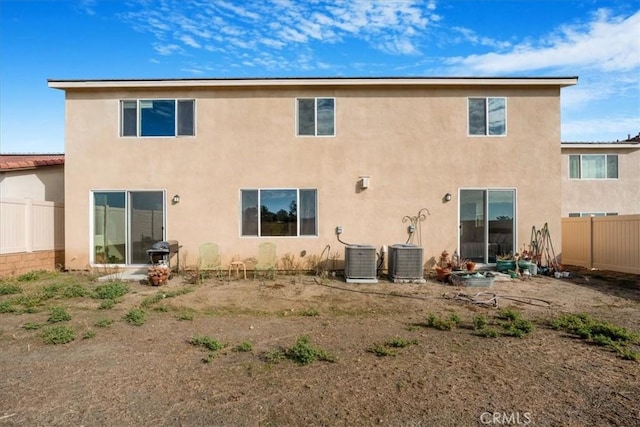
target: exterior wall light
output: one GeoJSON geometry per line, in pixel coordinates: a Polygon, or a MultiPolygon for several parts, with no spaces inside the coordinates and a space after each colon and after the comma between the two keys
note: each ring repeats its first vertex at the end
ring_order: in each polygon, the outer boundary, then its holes
{"type": "Polygon", "coordinates": [[[448,202],[452,200],[452,196],[451,193],[446,193],[444,197],[444,199],[447,203],[448,202]]]}
{"type": "Polygon", "coordinates": [[[173,204],[176,204],[180,202],[180,196],[177,194],[173,196],[172,201],[173,204]]]}
{"type": "Polygon", "coordinates": [[[369,186],[369,177],[367,176],[361,176],[359,182],[361,190],[362,189],[367,189],[369,186]]]}

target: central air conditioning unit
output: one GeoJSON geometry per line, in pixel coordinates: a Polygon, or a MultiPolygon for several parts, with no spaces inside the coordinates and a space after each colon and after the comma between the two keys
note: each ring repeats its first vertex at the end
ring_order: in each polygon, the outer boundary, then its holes
{"type": "Polygon", "coordinates": [[[375,247],[368,245],[347,245],[345,248],[345,274],[346,282],[351,283],[377,283],[377,259],[375,247]]]}
{"type": "Polygon", "coordinates": [[[423,260],[423,248],[412,244],[397,244],[389,246],[388,273],[391,280],[398,281],[424,281],[423,260]]]}

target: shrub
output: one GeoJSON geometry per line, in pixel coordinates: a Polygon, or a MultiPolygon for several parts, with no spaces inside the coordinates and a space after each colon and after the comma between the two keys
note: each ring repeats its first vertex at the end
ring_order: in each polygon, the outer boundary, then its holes
{"type": "Polygon", "coordinates": [[[113,281],[115,282],[110,282],[103,285],[98,286],[95,290],[95,294],[96,298],[101,299],[109,299],[114,300],[125,295],[129,292],[128,286],[121,282],[113,281]]]}
{"type": "Polygon", "coordinates": [[[447,319],[443,319],[438,317],[433,313],[429,313],[427,320],[424,324],[424,326],[431,327],[441,330],[450,330],[456,327],[461,321],[460,317],[456,313],[452,313],[447,319]]]}
{"type": "Polygon", "coordinates": [[[73,341],[75,338],[75,332],[69,327],[65,325],[60,325],[56,326],[51,326],[43,329],[41,336],[45,344],[51,344],[55,345],[60,344],[64,344],[73,341]]]}
{"type": "Polygon", "coordinates": [[[106,299],[102,301],[98,308],[101,309],[110,309],[114,307],[116,303],[117,302],[113,299],[106,299]]]}
{"type": "Polygon", "coordinates": [[[0,283],[0,295],[7,295],[21,293],[22,289],[17,285],[10,283],[0,283]]]}
{"type": "Polygon", "coordinates": [[[638,342],[638,335],[616,325],[593,318],[587,314],[582,313],[580,314],[565,314],[554,320],[551,323],[552,328],[559,330],[564,330],[569,333],[577,336],[587,341],[597,345],[607,347],[616,352],[623,358],[631,360],[636,360],[640,359],[640,353],[635,352],[628,347],[638,342]]]}
{"type": "Polygon", "coordinates": [[[113,320],[104,318],[103,318],[96,321],[95,326],[98,327],[106,327],[110,326],[113,322],[113,320]]]}
{"type": "Polygon", "coordinates": [[[44,272],[42,271],[32,271],[23,274],[17,277],[16,280],[20,282],[26,282],[35,281],[39,279],[44,272]]]}
{"type": "Polygon", "coordinates": [[[505,323],[503,326],[505,330],[505,335],[516,337],[520,338],[532,332],[534,328],[533,323],[527,320],[521,318],[510,322],[505,323]]]}
{"type": "Polygon", "coordinates": [[[486,315],[485,314],[481,314],[476,316],[473,318],[473,328],[476,330],[481,330],[487,327],[488,325],[488,319],[486,315]]]}
{"type": "Polygon", "coordinates": [[[236,345],[233,349],[233,351],[240,352],[251,352],[252,350],[252,343],[247,341],[246,341],[236,345]]]}
{"type": "Polygon", "coordinates": [[[43,325],[39,323],[35,322],[27,322],[29,323],[25,323],[22,327],[26,330],[35,330],[40,329],[43,325]]]}
{"type": "Polygon", "coordinates": [[[300,336],[292,347],[285,349],[284,354],[286,358],[302,365],[310,364],[316,360],[333,362],[334,358],[329,353],[322,349],[316,347],[311,344],[308,336],[300,336]]]}
{"type": "Polygon", "coordinates": [[[225,344],[222,343],[207,336],[195,336],[188,340],[188,343],[195,346],[200,346],[212,351],[217,351],[225,347],[225,344]]]}
{"type": "Polygon", "coordinates": [[[390,348],[386,345],[377,343],[367,349],[367,351],[379,357],[394,356],[395,356],[395,352],[390,348]]]}
{"type": "Polygon", "coordinates": [[[176,316],[177,320],[185,320],[192,321],[194,317],[193,313],[191,313],[185,310],[183,310],[176,316]]]}
{"type": "Polygon", "coordinates": [[[146,314],[144,310],[136,308],[129,310],[129,312],[122,318],[127,322],[131,324],[136,326],[140,326],[144,324],[146,320],[146,314]]]}
{"type": "Polygon", "coordinates": [[[0,301],[0,313],[12,313],[17,311],[17,309],[12,305],[11,301],[0,301]]]}
{"type": "Polygon", "coordinates": [[[65,287],[62,291],[62,296],[66,298],[70,298],[85,297],[89,295],[89,291],[80,284],[72,284],[65,287]]]}
{"type": "Polygon", "coordinates": [[[402,338],[397,337],[386,342],[384,346],[395,348],[402,348],[407,347],[411,345],[417,345],[418,341],[414,339],[415,340],[409,340],[402,338]]]}
{"type": "Polygon", "coordinates": [[[46,320],[50,323],[55,323],[60,322],[67,321],[71,320],[71,316],[64,308],[60,307],[53,307],[51,309],[49,318],[46,320]]]}
{"type": "Polygon", "coordinates": [[[300,316],[313,317],[319,316],[320,312],[316,309],[310,308],[312,309],[305,309],[300,312],[300,316]]]}

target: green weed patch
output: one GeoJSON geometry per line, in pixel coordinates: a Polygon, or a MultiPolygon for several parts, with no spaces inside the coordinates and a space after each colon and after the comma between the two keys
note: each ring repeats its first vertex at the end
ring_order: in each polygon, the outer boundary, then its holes
{"type": "Polygon", "coordinates": [[[616,352],[623,358],[636,361],[640,360],[640,353],[632,350],[631,346],[639,342],[639,336],[636,334],[614,324],[596,319],[587,314],[565,314],[556,319],[551,322],[551,328],[565,331],[595,345],[606,347],[616,352]]]}
{"type": "Polygon", "coordinates": [[[64,344],[73,341],[75,338],[75,332],[69,326],[63,325],[57,325],[44,328],[41,335],[42,339],[45,344],[53,344],[51,345],[64,344]]]}

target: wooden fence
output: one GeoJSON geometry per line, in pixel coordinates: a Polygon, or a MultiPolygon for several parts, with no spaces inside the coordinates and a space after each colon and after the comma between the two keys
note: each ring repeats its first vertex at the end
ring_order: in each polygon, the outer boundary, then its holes
{"type": "Polygon", "coordinates": [[[622,215],[616,216],[562,218],[562,241],[561,264],[571,265],[636,274],[640,274],[640,215],[622,215]]]}
{"type": "Polygon", "coordinates": [[[2,198],[0,202],[0,276],[19,274],[32,270],[43,269],[52,270],[63,261],[64,245],[64,204],[56,202],[36,201],[29,199],[18,199],[2,198]]]}

